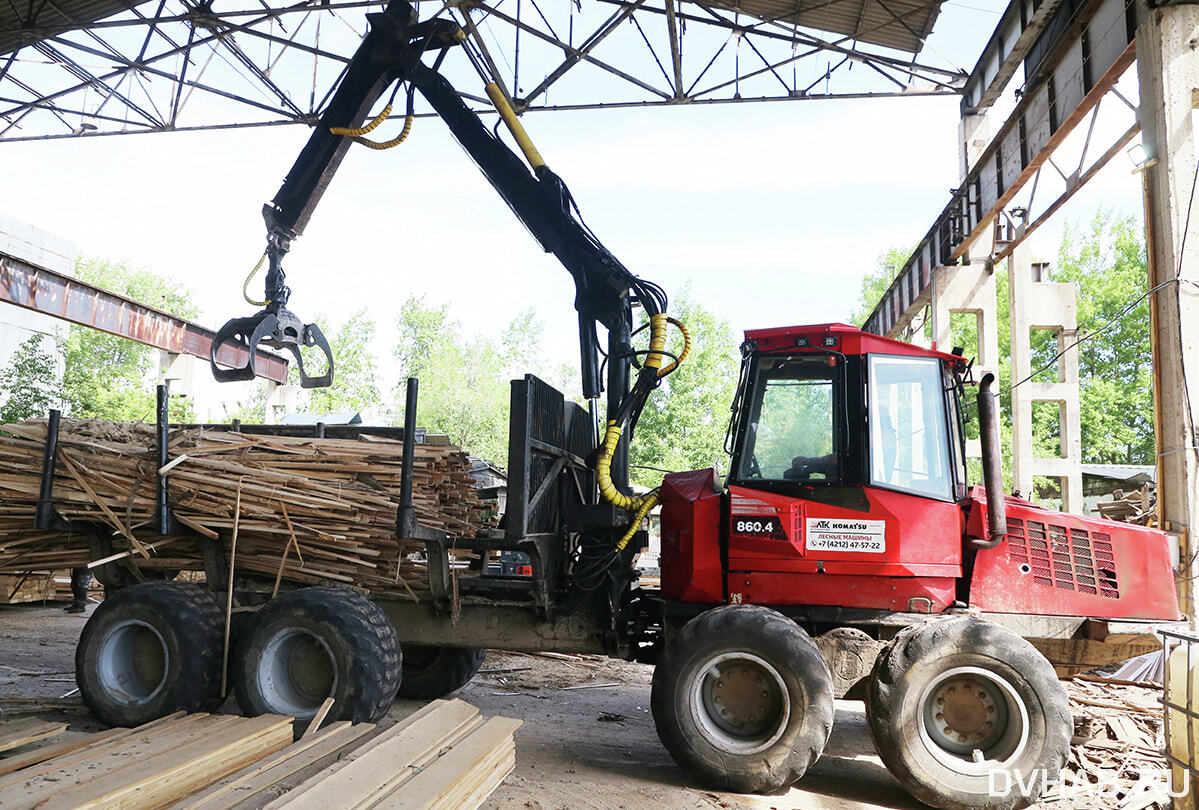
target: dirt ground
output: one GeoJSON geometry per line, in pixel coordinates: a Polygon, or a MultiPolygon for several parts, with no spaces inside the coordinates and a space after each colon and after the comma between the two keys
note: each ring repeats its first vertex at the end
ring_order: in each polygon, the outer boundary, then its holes
{"type": "MultiPolygon", "coordinates": [[[[492,810],[556,810],[567,808],[613,810],[650,808],[856,810],[860,808],[916,808],[921,806],[905,794],[874,755],[861,703],[838,701],[835,730],[823,756],[799,785],[782,795],[755,797],[713,792],[697,786],[670,758],[658,741],[649,710],[651,666],[599,659],[561,660],[511,653],[490,653],[481,673],[456,695],[491,715],[504,715],[525,721],[516,734],[517,768],[483,806],[492,810]]],[[[44,606],[0,606],[0,701],[62,698],[74,689],[74,647],[86,617],[64,613],[61,603],[44,606]]],[[[81,706],[39,713],[35,716],[71,722],[71,732],[95,732],[102,728],[81,706]]],[[[383,725],[396,722],[420,706],[415,701],[397,701],[383,725]]],[[[231,702],[224,711],[237,711],[231,702]]],[[[33,704],[5,702],[18,707],[33,704]]]]}

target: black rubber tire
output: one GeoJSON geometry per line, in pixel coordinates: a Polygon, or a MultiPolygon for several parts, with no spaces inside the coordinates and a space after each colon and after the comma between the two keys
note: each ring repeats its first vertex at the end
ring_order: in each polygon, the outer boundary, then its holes
{"type": "Polygon", "coordinates": [[[403,667],[398,697],[415,700],[432,700],[444,697],[456,691],[468,683],[480,669],[485,659],[486,650],[478,648],[454,647],[442,647],[402,644],[403,667]]]}
{"type": "Polygon", "coordinates": [[[85,704],[100,721],[110,726],[138,726],[176,711],[199,712],[216,710],[224,700],[220,694],[224,616],[217,596],[188,583],[156,582],[125,587],[104,600],[94,611],[84,627],[75,653],[76,681],[85,704]]]}
{"type": "Polygon", "coordinates": [[[236,701],[247,716],[270,713],[294,716],[301,723],[312,718],[326,696],[336,699],[327,719],[374,723],[384,716],[395,698],[401,676],[401,651],[392,625],[381,609],[361,593],[347,588],[324,586],[304,588],[282,594],[269,602],[259,612],[239,645],[233,667],[236,701]]]}
{"type": "Polygon", "coordinates": [[[881,760],[904,788],[923,803],[945,810],[1014,810],[1032,805],[1046,785],[1055,783],[1066,760],[1073,728],[1068,698],[1050,663],[1028,642],[1010,630],[977,618],[962,617],[938,620],[904,629],[878,656],[867,690],[867,716],[872,737],[881,760]],[[986,685],[992,710],[982,701],[963,704],[961,717],[972,723],[980,716],[1010,718],[989,734],[1010,733],[1012,737],[991,738],[978,742],[989,763],[973,764],[966,752],[952,752],[935,739],[927,726],[949,721],[927,717],[922,706],[933,706],[943,690],[953,691],[957,678],[986,685]],[[946,674],[963,667],[977,668],[981,673],[946,674]],[[1027,714],[1027,722],[1009,719],[1027,714]]]}
{"type": "MultiPolygon", "coordinates": [[[[777,791],[800,779],[821,754],[831,732],[834,716],[833,687],[827,664],[814,642],[795,622],[765,607],[736,605],[714,608],[690,620],[669,643],[654,671],[650,705],[659,737],[675,762],[715,788],[745,793],[777,791]],[[774,679],[779,713],[788,706],[784,721],[767,720],[762,730],[750,725],[749,735],[723,727],[712,711],[721,700],[710,696],[714,685],[722,688],[738,655],[747,653],[768,664],[773,673],[747,657],[750,669],[738,667],[743,684],[748,677],[774,679]],[[723,663],[719,676],[708,669],[723,663]]],[[[769,713],[772,697],[752,710],[751,720],[769,713]]]]}

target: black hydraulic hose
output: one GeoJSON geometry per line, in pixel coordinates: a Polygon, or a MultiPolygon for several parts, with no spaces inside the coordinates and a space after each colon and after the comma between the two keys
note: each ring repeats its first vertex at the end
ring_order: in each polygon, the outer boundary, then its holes
{"type": "Polygon", "coordinates": [[[983,477],[987,501],[987,538],[971,538],[970,543],[976,549],[982,550],[994,548],[1004,540],[1007,528],[1005,495],[1003,491],[1002,462],[997,397],[992,388],[995,378],[994,374],[987,372],[981,379],[977,396],[982,456],[983,477]]]}

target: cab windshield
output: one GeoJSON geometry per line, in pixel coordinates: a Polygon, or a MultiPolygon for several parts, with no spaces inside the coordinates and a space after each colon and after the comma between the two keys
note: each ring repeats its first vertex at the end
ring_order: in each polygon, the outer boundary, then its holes
{"type": "Polygon", "coordinates": [[[839,482],[841,477],[839,466],[840,432],[836,415],[844,412],[840,383],[841,365],[833,355],[806,357],[762,358],[757,363],[737,471],[737,479],[815,482],[839,482]]]}

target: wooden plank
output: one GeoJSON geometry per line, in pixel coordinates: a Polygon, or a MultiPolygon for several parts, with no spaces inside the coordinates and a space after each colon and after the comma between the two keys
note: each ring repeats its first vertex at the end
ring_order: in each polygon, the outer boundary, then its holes
{"type": "Polygon", "coordinates": [[[274,755],[220,781],[204,791],[189,797],[169,810],[231,810],[262,803],[255,800],[279,782],[331,756],[336,756],[375,730],[374,724],[364,723],[351,725],[347,720],[332,724],[312,738],[304,738],[274,755]]]}
{"type": "Polygon", "coordinates": [[[477,768],[492,769],[494,761],[502,759],[506,748],[511,748],[514,733],[522,721],[503,717],[492,717],[460,743],[451,748],[407,781],[385,801],[375,806],[396,810],[413,810],[437,807],[459,807],[462,796],[459,791],[469,779],[465,776],[477,768]]]}
{"type": "Polygon", "coordinates": [[[64,732],[70,724],[64,723],[55,723],[33,718],[27,718],[0,723],[0,751],[5,751],[45,739],[56,736],[64,732]]]}
{"type": "Polygon", "coordinates": [[[26,753],[0,759],[0,776],[6,775],[30,766],[118,737],[125,737],[132,733],[130,729],[114,728],[99,733],[82,735],[54,745],[38,748],[26,753]]]}
{"type": "Polygon", "coordinates": [[[335,699],[331,697],[327,697],[317,711],[310,722],[302,737],[304,739],[315,736],[319,731],[334,703],[335,699]]]}
{"type": "Polygon", "coordinates": [[[32,792],[40,785],[50,785],[47,794],[80,774],[101,774],[121,766],[123,762],[169,746],[181,744],[204,736],[211,727],[221,725],[234,718],[219,718],[204,714],[194,714],[176,718],[172,722],[156,726],[127,737],[117,738],[107,743],[83,749],[11,774],[0,781],[0,808],[5,808],[9,795],[19,789],[32,792]]]}
{"type": "Polygon", "coordinates": [[[286,807],[308,810],[341,810],[361,806],[364,801],[376,799],[379,784],[443,746],[447,737],[453,737],[460,729],[478,723],[479,709],[459,700],[442,701],[430,711],[420,711],[395,731],[390,730],[355,752],[343,762],[337,763],[290,793],[267,805],[268,810],[276,810],[286,807]]]}
{"type": "Polygon", "coordinates": [[[211,729],[209,734],[188,744],[139,759],[131,766],[127,759],[124,767],[101,777],[78,782],[75,787],[57,792],[35,805],[41,810],[83,810],[87,808],[156,808],[208,786],[230,770],[240,769],[289,745],[292,740],[292,718],[273,715],[265,715],[254,718],[229,718],[236,722],[211,729]]]}

